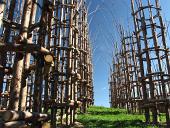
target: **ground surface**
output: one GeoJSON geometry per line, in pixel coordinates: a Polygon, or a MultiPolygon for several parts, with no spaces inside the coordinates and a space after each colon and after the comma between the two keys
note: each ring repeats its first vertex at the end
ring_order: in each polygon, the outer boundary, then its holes
{"type": "Polygon", "coordinates": [[[84,128],[158,128],[155,126],[147,126],[143,123],[144,121],[144,116],[142,115],[137,115],[127,114],[127,111],[125,110],[119,109],[107,108],[103,107],[99,107],[93,106],[88,109],[88,113],[86,114],[79,114],[78,117],[78,122],[82,123],[84,126],[84,128]]]}

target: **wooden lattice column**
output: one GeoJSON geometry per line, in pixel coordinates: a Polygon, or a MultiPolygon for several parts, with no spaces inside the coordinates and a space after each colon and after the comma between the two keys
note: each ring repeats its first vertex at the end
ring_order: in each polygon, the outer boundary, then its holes
{"type": "Polygon", "coordinates": [[[77,61],[79,56],[78,43],[78,32],[79,32],[77,27],[78,23],[77,18],[78,17],[77,6],[78,2],[72,0],[68,1],[64,1],[58,2],[54,2],[55,9],[53,14],[54,20],[52,32],[53,43],[50,44],[50,47],[54,55],[54,66],[51,73],[50,77],[51,81],[51,96],[52,98],[49,103],[51,107],[52,120],[51,125],[55,127],[56,117],[57,112],[58,110],[61,125],[62,124],[64,124],[64,117],[66,120],[66,125],[74,124],[73,123],[75,119],[76,108],[75,110],[77,99],[77,83],[79,74],[78,73],[78,65],[77,61]]]}
{"type": "Polygon", "coordinates": [[[110,100],[110,106],[116,108],[118,107],[118,101],[117,103],[118,98],[118,94],[117,90],[118,92],[117,88],[118,90],[117,85],[117,73],[116,68],[117,70],[116,65],[116,64],[114,60],[116,58],[113,58],[113,62],[112,65],[113,65],[110,78],[110,98],[111,102],[110,100]]]}
{"type": "Polygon", "coordinates": [[[86,21],[86,9],[84,5],[82,5],[80,11],[80,15],[79,19],[80,25],[80,31],[79,40],[80,46],[79,44],[80,54],[80,72],[81,76],[80,91],[80,96],[79,98],[82,103],[81,112],[86,112],[86,108],[87,102],[86,103],[87,99],[86,101],[87,85],[86,87],[87,83],[87,73],[86,75],[87,71],[87,43],[88,39],[86,37],[87,24],[86,21]]]}
{"type": "Polygon", "coordinates": [[[122,49],[118,50],[120,49],[116,48],[115,58],[114,65],[113,74],[115,78],[113,82],[114,84],[115,82],[114,88],[115,86],[114,93],[116,90],[116,94],[117,94],[115,98],[116,98],[115,100],[116,106],[118,106],[120,108],[126,108],[126,95],[127,97],[125,82],[125,77],[124,72],[123,68],[124,70],[124,65],[122,55],[122,49]]]}
{"type": "Polygon", "coordinates": [[[126,45],[128,45],[130,52],[130,61],[131,65],[130,63],[131,70],[130,68],[131,75],[130,73],[131,77],[130,81],[131,85],[131,95],[133,108],[133,112],[137,112],[141,113],[140,103],[141,104],[143,98],[142,87],[139,79],[141,76],[139,65],[139,63],[137,53],[138,49],[137,51],[137,45],[135,36],[132,33],[132,37],[131,35],[128,42],[126,45]]]}
{"type": "Polygon", "coordinates": [[[94,103],[94,94],[93,90],[94,92],[93,87],[93,71],[92,56],[92,52],[90,42],[90,40],[87,41],[89,41],[88,52],[88,61],[89,59],[88,64],[88,96],[87,94],[88,98],[89,103],[88,101],[88,106],[95,104],[94,103]]]}
{"type": "MultiPolygon", "coordinates": [[[[0,28],[2,29],[3,22],[3,18],[5,13],[5,1],[1,1],[0,4],[0,28]]],[[[1,59],[1,55],[0,57],[0,61],[1,65],[0,74],[1,75],[0,82],[0,92],[1,96],[3,92],[3,83],[2,85],[3,81],[3,65],[2,67],[3,60],[1,59]]],[[[0,98],[1,104],[1,109],[2,107],[2,100],[1,102],[2,95],[0,98]]],[[[1,43],[2,41],[2,37],[0,39],[1,43]]],[[[1,34],[3,33],[1,31],[0,36],[2,36],[1,34]]]]}
{"type": "Polygon", "coordinates": [[[118,56],[118,60],[119,64],[118,62],[119,68],[119,78],[118,76],[119,82],[119,86],[118,84],[119,88],[120,92],[119,91],[120,97],[120,102],[119,100],[120,104],[120,108],[127,109],[128,109],[127,103],[128,97],[127,99],[128,95],[126,81],[127,81],[125,73],[125,67],[124,69],[125,65],[125,60],[123,54],[123,49],[120,49],[118,56]]]}
{"type": "Polygon", "coordinates": [[[110,94],[111,106],[114,107],[121,107],[125,108],[129,110],[129,112],[135,112],[139,111],[139,107],[141,100],[142,96],[141,89],[140,81],[139,83],[138,78],[140,76],[139,67],[138,69],[139,63],[136,56],[137,48],[137,44],[136,44],[134,36],[130,34],[125,33],[123,29],[121,28],[120,28],[122,48],[119,52],[116,49],[117,53],[113,59],[113,65],[112,70],[113,70],[110,77],[110,94]],[[119,104],[123,104],[125,106],[118,105],[118,103],[119,101],[119,104]]]}
{"type": "Polygon", "coordinates": [[[120,28],[121,37],[122,47],[122,54],[121,52],[123,63],[123,71],[125,79],[125,84],[124,82],[126,96],[124,100],[127,100],[125,101],[126,103],[126,107],[128,111],[129,112],[131,108],[130,107],[130,101],[131,103],[130,99],[131,95],[130,97],[131,92],[130,94],[131,89],[130,78],[130,64],[129,57],[130,59],[129,51],[130,53],[129,49],[130,51],[129,47],[126,46],[127,40],[125,36],[125,34],[123,28],[120,28]]]}
{"type": "Polygon", "coordinates": [[[136,54],[137,50],[137,44],[136,44],[134,36],[130,34],[124,32],[123,28],[121,26],[120,30],[121,38],[122,48],[122,52],[121,54],[123,62],[123,74],[125,78],[126,93],[126,97],[125,99],[127,100],[126,105],[128,110],[132,112],[137,112],[137,108],[139,111],[139,105],[141,101],[142,96],[141,92],[141,88],[140,83],[138,79],[139,75],[140,77],[139,67],[138,69],[139,64],[137,59],[138,59],[136,54]]]}
{"type": "MultiPolygon", "coordinates": [[[[143,60],[141,52],[142,52],[141,49],[141,44],[138,42],[140,42],[139,27],[137,23],[137,19],[139,18],[133,15],[134,22],[135,32],[136,39],[138,51],[139,62],[141,77],[142,79],[144,76],[144,65],[142,60],[143,60]]],[[[143,98],[144,102],[147,102],[147,95],[146,88],[146,84],[144,80],[139,81],[141,82],[143,94],[143,98]]],[[[147,108],[145,108],[145,117],[147,124],[150,120],[149,109],[147,108]]],[[[132,14],[135,14],[134,5],[134,0],[131,1],[132,14]]]]}
{"type": "Polygon", "coordinates": [[[141,0],[136,1],[136,3],[132,0],[132,6],[133,14],[134,18],[135,30],[137,41],[140,44],[140,48],[137,49],[141,51],[140,52],[139,58],[141,62],[145,67],[145,68],[141,67],[141,72],[142,81],[140,81],[146,83],[143,86],[144,99],[144,103],[143,107],[148,110],[147,111],[146,118],[147,123],[149,120],[149,114],[148,109],[152,110],[153,122],[155,125],[158,121],[158,115],[159,111],[161,111],[160,107],[163,102],[164,106],[164,110],[165,109],[167,125],[169,125],[169,115],[167,95],[169,92],[167,91],[169,78],[169,64],[168,51],[166,46],[165,35],[165,27],[163,23],[162,18],[160,14],[160,10],[159,1],[157,0],[151,2],[150,0],[141,1],[141,0]],[[136,12],[135,10],[136,7],[136,12]]]}
{"type": "MultiPolygon", "coordinates": [[[[7,12],[2,12],[4,13],[3,17],[7,17],[8,21],[3,19],[2,36],[0,43],[1,54],[0,63],[0,72],[2,75],[0,82],[1,86],[1,91],[4,90],[1,94],[3,108],[9,106],[9,110],[15,110],[14,112],[10,111],[7,111],[7,115],[9,114],[13,117],[7,121],[10,123],[3,122],[1,123],[5,126],[9,125],[14,126],[13,121],[17,120],[15,125],[20,126],[24,126],[28,123],[33,125],[33,127],[42,127],[41,119],[45,122],[50,119],[51,127],[58,127],[57,124],[70,126],[75,122],[76,118],[77,108],[81,106],[81,101],[84,102],[83,109],[86,110],[86,107],[93,103],[92,59],[90,41],[88,36],[87,13],[86,5],[85,1],[71,0],[51,1],[45,0],[42,1],[38,0],[29,1],[31,0],[20,0],[16,2],[15,0],[7,0],[6,6],[2,5],[7,12]],[[45,118],[40,116],[42,112],[47,114],[43,114],[45,118]],[[26,114],[27,115],[23,118],[22,114],[26,114]],[[31,122],[34,118],[37,121],[31,122]],[[50,110],[50,117],[48,114],[50,110]],[[38,15],[40,18],[36,18],[38,15]],[[9,13],[9,15],[4,15],[9,13]]],[[[0,20],[2,20],[1,14],[0,16],[0,20]]]]}
{"type": "MultiPolygon", "coordinates": [[[[5,7],[3,2],[7,2],[6,1],[2,1],[1,6],[3,8],[1,8],[3,12],[1,15],[1,25],[2,29],[4,29],[3,35],[3,39],[1,39],[1,43],[5,44],[5,43],[9,42],[9,40],[11,36],[10,28],[9,24],[11,23],[5,22],[3,24],[3,16],[7,18],[7,20],[11,22],[12,21],[13,21],[14,14],[13,14],[15,7],[16,2],[17,1],[13,0],[7,5],[6,4],[6,9],[8,6],[9,10],[7,13],[5,10],[5,7]],[[8,13],[8,16],[7,14],[8,13]]],[[[0,70],[1,77],[0,78],[0,93],[4,93],[3,90],[3,88],[7,88],[5,89],[5,91],[9,93],[9,82],[6,81],[10,81],[8,80],[12,78],[9,78],[9,74],[12,74],[10,71],[10,73],[8,72],[10,67],[6,67],[7,61],[5,60],[9,57],[13,58],[9,55],[7,58],[7,53],[5,51],[1,51],[0,60],[0,64],[2,68],[0,70]],[[8,73],[8,76],[4,77],[6,73],[8,73]],[[7,89],[8,89],[7,91],[6,89],[7,89]],[[6,71],[7,69],[7,72],[6,71]]],[[[6,108],[7,106],[7,104],[5,103],[6,105],[2,105],[2,109],[3,107],[6,108]]],[[[3,102],[7,102],[7,100],[6,100],[3,102]]],[[[4,98],[7,99],[9,98],[4,98]]],[[[1,101],[1,97],[0,99],[1,101]]]]}

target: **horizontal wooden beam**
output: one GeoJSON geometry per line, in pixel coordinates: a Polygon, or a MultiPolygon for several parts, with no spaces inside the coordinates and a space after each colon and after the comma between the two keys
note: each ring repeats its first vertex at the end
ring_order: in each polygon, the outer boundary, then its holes
{"type": "Polygon", "coordinates": [[[27,126],[25,122],[26,121],[14,121],[10,122],[1,122],[0,125],[1,128],[26,128],[27,126]]]}
{"type": "Polygon", "coordinates": [[[6,44],[0,43],[0,52],[5,52],[9,51],[14,52],[20,52],[35,53],[50,54],[51,54],[49,50],[36,44],[14,44],[10,43],[6,44]]]}
{"type": "MultiPolygon", "coordinates": [[[[9,75],[13,73],[13,68],[11,67],[5,67],[1,65],[0,66],[0,71],[5,73],[5,74],[9,75]]],[[[35,64],[31,64],[28,69],[25,69],[25,71],[29,73],[30,72],[33,70],[35,70],[36,66],[35,64]]]]}
{"type": "Polygon", "coordinates": [[[0,71],[4,72],[6,74],[12,74],[13,69],[10,67],[5,67],[1,65],[0,66],[0,71]]]}
{"type": "Polygon", "coordinates": [[[2,119],[7,122],[22,120],[27,121],[38,121],[47,120],[49,119],[49,115],[47,114],[43,114],[34,112],[22,111],[15,111],[9,110],[5,112],[3,112],[2,119]]]}

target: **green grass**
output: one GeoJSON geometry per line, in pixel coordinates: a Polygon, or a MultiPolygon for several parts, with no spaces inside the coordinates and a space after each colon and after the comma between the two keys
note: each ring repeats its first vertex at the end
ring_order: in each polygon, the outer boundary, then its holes
{"type": "Polygon", "coordinates": [[[83,124],[85,128],[156,128],[156,126],[146,126],[144,123],[144,116],[142,115],[137,115],[127,114],[127,111],[122,109],[109,108],[93,106],[88,109],[88,113],[86,114],[79,114],[78,117],[78,121],[82,123],[83,124]]]}

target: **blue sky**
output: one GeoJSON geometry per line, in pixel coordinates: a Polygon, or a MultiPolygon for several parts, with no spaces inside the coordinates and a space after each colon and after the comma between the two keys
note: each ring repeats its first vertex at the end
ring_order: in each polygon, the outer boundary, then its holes
{"type": "MultiPolygon", "coordinates": [[[[113,51],[114,47],[114,43],[119,40],[119,35],[117,31],[117,24],[122,24],[125,28],[126,29],[128,28],[133,29],[129,26],[132,26],[133,24],[131,15],[130,0],[87,0],[87,2],[89,6],[89,18],[88,16],[89,24],[89,33],[91,40],[93,48],[93,57],[94,75],[93,73],[94,81],[95,105],[105,106],[109,107],[109,86],[108,82],[109,74],[109,66],[111,65],[112,61],[113,51]]],[[[162,13],[163,18],[167,25],[168,26],[170,19],[170,0],[159,0],[161,1],[162,13]]],[[[170,36],[167,36],[168,41],[170,44],[170,36]]]]}

